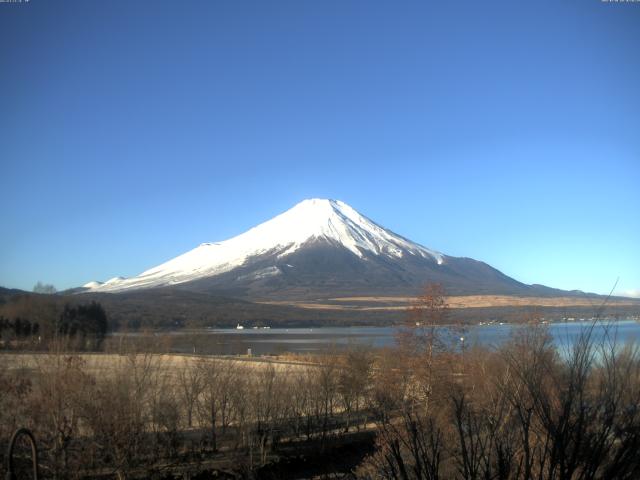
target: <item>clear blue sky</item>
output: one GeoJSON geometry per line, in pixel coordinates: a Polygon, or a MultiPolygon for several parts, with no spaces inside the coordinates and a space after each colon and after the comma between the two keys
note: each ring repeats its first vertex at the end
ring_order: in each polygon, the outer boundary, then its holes
{"type": "Polygon", "coordinates": [[[448,254],[477,258],[524,282],[606,293],[620,276],[619,291],[640,289],[640,3],[604,3],[598,0],[406,2],[344,1],[35,1],[0,4],[0,190],[2,197],[0,232],[0,285],[29,289],[40,279],[61,289],[118,275],[131,276],[205,242],[229,238],[309,197],[339,198],[383,225],[415,241],[448,254]]]}

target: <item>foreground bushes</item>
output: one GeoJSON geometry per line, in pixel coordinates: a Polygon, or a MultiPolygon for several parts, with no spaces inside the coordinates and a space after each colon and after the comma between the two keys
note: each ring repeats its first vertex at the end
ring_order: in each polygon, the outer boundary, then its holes
{"type": "MultiPolygon", "coordinates": [[[[640,360],[636,347],[620,348],[610,339],[596,346],[591,340],[592,329],[588,329],[573,347],[559,352],[551,344],[544,331],[533,328],[496,353],[472,352],[462,364],[449,363],[440,367],[441,378],[435,385],[430,399],[412,394],[401,386],[395,393],[397,414],[379,425],[378,451],[361,466],[359,473],[362,478],[409,479],[630,479],[640,478],[640,360]]],[[[424,381],[418,374],[408,385],[424,381]]]]}
{"type": "MultiPolygon", "coordinates": [[[[25,360],[24,368],[6,369],[0,372],[0,451],[4,452],[12,430],[22,425],[32,429],[42,450],[42,466],[46,477],[67,478],[102,475],[127,478],[169,470],[178,465],[189,465],[196,471],[203,466],[232,469],[239,474],[248,474],[266,463],[282,442],[290,443],[302,438],[314,441],[323,449],[338,432],[361,427],[363,419],[356,414],[364,404],[364,383],[344,386],[339,379],[354,377],[350,366],[336,356],[323,357],[319,366],[291,366],[249,362],[163,355],[155,353],[132,353],[121,355],[81,355],[57,351],[47,354],[4,357],[25,360]]],[[[358,372],[368,369],[367,355],[362,354],[358,372]]]]}
{"type": "Polygon", "coordinates": [[[330,451],[332,441],[363,429],[376,429],[376,449],[352,475],[367,479],[640,479],[640,360],[636,348],[616,346],[612,335],[602,344],[594,345],[588,329],[573,348],[557,351],[542,328],[530,328],[497,351],[477,350],[456,352],[446,348],[446,341],[434,337],[434,329],[416,329],[413,338],[397,349],[372,353],[364,350],[318,356],[316,365],[287,365],[144,353],[82,356],[61,350],[29,357],[5,356],[26,359],[23,368],[0,369],[0,452],[4,452],[11,431],[20,425],[32,428],[43,452],[44,477],[77,478],[88,476],[142,477],[181,466],[225,469],[240,477],[252,477],[258,468],[303,441],[315,442],[317,452],[330,451]]]}

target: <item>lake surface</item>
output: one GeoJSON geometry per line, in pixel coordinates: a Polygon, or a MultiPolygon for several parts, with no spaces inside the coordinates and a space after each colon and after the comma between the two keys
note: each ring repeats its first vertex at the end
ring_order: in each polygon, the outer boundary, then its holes
{"type": "MultiPolygon", "coordinates": [[[[397,334],[402,327],[321,327],[317,328],[225,329],[209,329],[171,332],[172,347],[175,351],[205,353],[228,354],[244,354],[249,348],[253,354],[277,354],[285,352],[314,353],[333,348],[343,348],[353,345],[363,345],[375,347],[387,347],[395,344],[397,334]]],[[[464,336],[465,348],[472,345],[498,346],[506,341],[523,326],[507,324],[471,325],[463,333],[455,332],[455,342],[460,342],[460,336],[464,336]]],[[[615,321],[600,321],[595,324],[593,331],[593,338],[596,343],[606,338],[613,338],[620,345],[630,342],[640,343],[640,322],[632,319],[615,321]]],[[[553,322],[545,325],[555,344],[561,349],[571,346],[582,333],[592,326],[591,321],[576,321],[574,322],[553,322]]]]}

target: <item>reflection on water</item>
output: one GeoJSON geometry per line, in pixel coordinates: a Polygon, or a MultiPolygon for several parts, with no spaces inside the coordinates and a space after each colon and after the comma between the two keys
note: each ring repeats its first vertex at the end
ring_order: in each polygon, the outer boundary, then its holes
{"type": "MultiPolygon", "coordinates": [[[[341,348],[351,345],[364,345],[374,347],[385,347],[394,345],[397,334],[401,327],[322,327],[318,328],[224,329],[210,329],[179,331],[166,334],[172,337],[172,348],[177,351],[188,352],[195,350],[200,353],[233,354],[246,353],[249,348],[253,354],[276,354],[286,352],[315,352],[325,350],[332,347],[341,348]]],[[[523,326],[504,324],[485,325],[469,327],[463,332],[465,347],[473,345],[498,346],[507,340],[523,326]]],[[[606,339],[615,339],[619,345],[631,342],[640,343],[640,322],[629,319],[612,322],[606,321],[597,322],[593,328],[592,337],[596,343],[606,339]]],[[[562,350],[572,345],[580,335],[593,325],[590,321],[581,322],[550,322],[546,327],[556,345],[562,350]]],[[[454,339],[459,342],[460,333],[456,332],[454,339]]]]}

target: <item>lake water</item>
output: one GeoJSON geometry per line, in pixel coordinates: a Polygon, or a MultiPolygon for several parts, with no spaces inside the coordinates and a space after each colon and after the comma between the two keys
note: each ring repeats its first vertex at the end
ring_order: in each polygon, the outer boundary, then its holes
{"type": "MultiPolygon", "coordinates": [[[[171,333],[173,349],[177,351],[202,353],[237,354],[247,353],[250,348],[253,354],[276,354],[286,352],[310,353],[325,350],[330,347],[343,348],[352,345],[365,345],[375,347],[385,347],[394,345],[397,333],[401,327],[322,327],[318,328],[224,329],[207,329],[175,332],[171,333]]],[[[471,326],[463,334],[465,347],[473,345],[498,346],[508,340],[522,326],[506,324],[471,326]]],[[[593,338],[597,343],[607,336],[615,339],[619,345],[631,342],[640,343],[640,322],[632,319],[615,321],[599,321],[593,329],[593,338]]],[[[546,326],[555,344],[562,349],[573,344],[580,334],[593,324],[588,321],[550,323],[546,326]]],[[[458,342],[460,333],[456,333],[455,338],[458,342]]]]}

